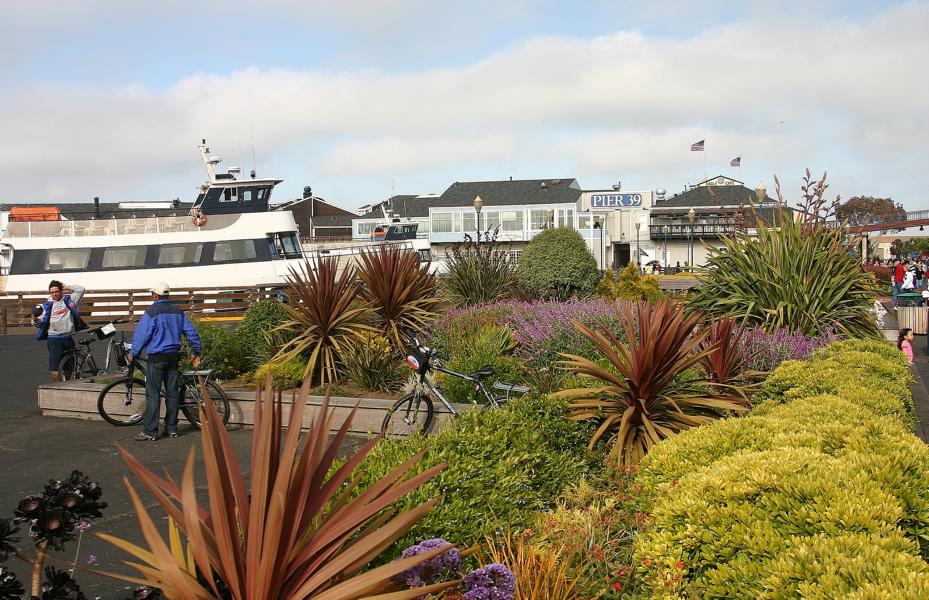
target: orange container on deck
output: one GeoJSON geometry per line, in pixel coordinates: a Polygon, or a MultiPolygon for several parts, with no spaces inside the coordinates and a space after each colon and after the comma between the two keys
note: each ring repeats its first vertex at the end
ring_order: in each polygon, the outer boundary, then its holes
{"type": "Polygon", "coordinates": [[[9,221],[14,222],[56,221],[61,220],[61,213],[57,207],[39,206],[13,206],[10,210],[9,221]]]}

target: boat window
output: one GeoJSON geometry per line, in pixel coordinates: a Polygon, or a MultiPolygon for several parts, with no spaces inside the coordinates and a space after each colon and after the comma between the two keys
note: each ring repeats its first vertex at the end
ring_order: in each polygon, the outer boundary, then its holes
{"type": "Polygon", "coordinates": [[[237,202],[238,200],[237,192],[236,188],[224,188],[223,195],[220,199],[221,202],[237,202]]]}
{"type": "Polygon", "coordinates": [[[147,253],[147,246],[136,246],[134,247],[110,248],[105,248],[102,265],[102,268],[121,268],[144,267],[147,253]]]}
{"type": "Polygon", "coordinates": [[[260,201],[265,201],[269,192],[269,188],[258,188],[257,191],[257,199],[260,201]]]}
{"type": "Polygon", "coordinates": [[[159,252],[158,263],[160,265],[196,264],[200,262],[203,246],[200,242],[193,244],[184,244],[166,245],[161,247],[159,252]]]}
{"type": "Polygon", "coordinates": [[[282,234],[278,234],[280,237],[285,255],[289,258],[296,257],[300,257],[302,253],[299,243],[295,234],[293,233],[284,233],[282,234]]]}
{"type": "Polygon", "coordinates": [[[251,202],[255,199],[256,195],[255,194],[256,190],[253,188],[240,188],[239,191],[239,199],[243,202],[251,202]]]}
{"type": "Polygon", "coordinates": [[[45,268],[46,271],[72,270],[79,270],[86,269],[90,256],[90,248],[84,249],[52,249],[48,250],[46,259],[45,268]]]}
{"type": "Polygon", "coordinates": [[[233,240],[235,241],[218,242],[216,243],[213,257],[215,262],[222,262],[248,260],[256,258],[257,255],[255,245],[253,240],[233,240]]]}

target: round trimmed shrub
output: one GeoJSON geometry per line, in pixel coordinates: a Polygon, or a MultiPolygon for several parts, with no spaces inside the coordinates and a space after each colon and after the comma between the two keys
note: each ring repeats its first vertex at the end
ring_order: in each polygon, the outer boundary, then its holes
{"type": "Polygon", "coordinates": [[[284,362],[276,361],[266,362],[257,368],[253,376],[253,381],[256,387],[262,388],[265,384],[268,373],[271,373],[273,385],[274,389],[291,389],[300,386],[304,379],[304,373],[306,365],[306,360],[301,357],[296,357],[284,362]]]}
{"type": "Polygon", "coordinates": [[[875,339],[848,339],[830,343],[822,348],[815,350],[811,356],[816,360],[823,360],[849,351],[860,352],[867,352],[876,354],[908,370],[909,364],[904,354],[892,343],[888,341],[875,339]]]}
{"type": "Polygon", "coordinates": [[[566,299],[573,296],[586,297],[592,296],[600,279],[595,258],[588,249],[585,241],[576,230],[565,228],[546,229],[532,239],[522,253],[517,271],[517,280],[520,286],[528,290],[540,298],[566,299]]]}

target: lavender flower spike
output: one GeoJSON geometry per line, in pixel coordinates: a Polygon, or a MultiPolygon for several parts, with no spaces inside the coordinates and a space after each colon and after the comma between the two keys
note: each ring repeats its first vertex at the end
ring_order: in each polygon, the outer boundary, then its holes
{"type": "Polygon", "coordinates": [[[498,563],[492,563],[466,574],[460,588],[465,592],[461,599],[465,600],[513,600],[516,589],[516,579],[512,572],[505,565],[498,563]]]}

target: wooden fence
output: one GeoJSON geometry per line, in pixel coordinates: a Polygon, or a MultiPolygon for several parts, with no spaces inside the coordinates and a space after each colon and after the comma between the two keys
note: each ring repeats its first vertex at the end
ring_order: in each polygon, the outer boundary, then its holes
{"type": "MultiPolygon", "coordinates": [[[[236,320],[241,318],[248,307],[259,300],[269,298],[279,298],[280,287],[253,287],[231,291],[227,288],[185,288],[171,290],[170,300],[190,315],[213,320],[236,320]]],[[[147,290],[94,290],[86,293],[79,303],[79,312],[88,324],[102,324],[123,316],[123,322],[136,322],[152,302],[151,292],[147,290]]],[[[11,328],[31,327],[31,312],[34,307],[48,299],[47,291],[0,294],[0,334],[6,335],[11,328]]]]}

